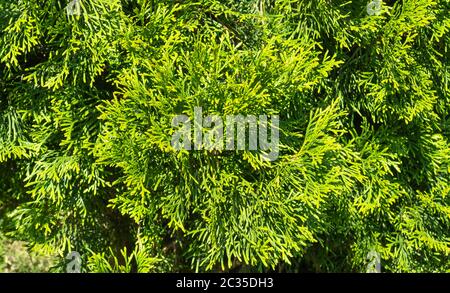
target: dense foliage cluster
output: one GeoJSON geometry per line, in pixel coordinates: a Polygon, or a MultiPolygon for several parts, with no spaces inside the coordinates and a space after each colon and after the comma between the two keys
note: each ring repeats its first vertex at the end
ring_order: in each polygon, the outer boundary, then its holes
{"type": "Polygon", "coordinates": [[[62,256],[60,270],[64,270],[64,255],[77,250],[83,257],[82,270],[99,272],[242,271],[320,272],[365,271],[370,251],[380,254],[383,272],[450,271],[450,0],[382,1],[380,14],[367,14],[368,1],[326,0],[159,0],[72,0],[72,10],[65,9],[67,0],[0,0],[0,223],[2,233],[28,243],[36,251],[62,256]],[[263,160],[260,151],[177,151],[171,146],[172,118],[179,113],[191,116],[198,105],[208,113],[223,116],[234,114],[280,115],[280,156],[274,162],[263,160]]]}

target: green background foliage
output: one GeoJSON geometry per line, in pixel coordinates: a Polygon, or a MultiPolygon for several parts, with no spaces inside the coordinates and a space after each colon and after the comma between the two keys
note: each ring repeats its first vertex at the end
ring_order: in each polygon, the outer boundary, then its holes
{"type": "Polygon", "coordinates": [[[79,0],[81,15],[67,15],[66,1],[0,0],[0,230],[10,238],[25,241],[32,251],[60,257],[56,270],[64,271],[66,253],[77,250],[83,257],[83,272],[259,271],[300,272],[365,272],[368,252],[379,252],[384,272],[450,272],[450,232],[450,0],[384,1],[380,15],[369,16],[366,11],[367,1],[218,0],[79,0]],[[275,162],[263,161],[260,151],[175,151],[171,145],[171,119],[178,114],[192,115],[198,105],[205,112],[223,117],[235,114],[280,115],[280,156],[275,162]]]}
{"type": "Polygon", "coordinates": [[[18,241],[12,241],[7,239],[2,235],[0,235],[0,272],[5,273],[27,272],[36,273],[48,272],[55,264],[55,258],[50,257],[33,252],[28,251],[25,243],[18,241]]]}

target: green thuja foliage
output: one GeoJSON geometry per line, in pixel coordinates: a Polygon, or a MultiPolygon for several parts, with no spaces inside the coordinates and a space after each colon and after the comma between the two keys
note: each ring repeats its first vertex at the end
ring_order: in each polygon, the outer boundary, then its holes
{"type": "Polygon", "coordinates": [[[82,255],[82,272],[272,271],[289,272],[366,272],[371,252],[379,253],[383,272],[450,272],[450,0],[381,1],[379,13],[367,13],[368,1],[320,0],[195,0],[75,0],[70,3],[60,0],[0,0],[0,231],[8,237],[26,242],[31,250],[61,257],[55,271],[65,271],[66,255],[74,250],[82,255]],[[175,130],[171,118],[183,114],[193,118],[195,106],[210,115],[279,115],[279,157],[273,161],[264,160],[263,150],[176,150],[170,143],[175,130]]]}

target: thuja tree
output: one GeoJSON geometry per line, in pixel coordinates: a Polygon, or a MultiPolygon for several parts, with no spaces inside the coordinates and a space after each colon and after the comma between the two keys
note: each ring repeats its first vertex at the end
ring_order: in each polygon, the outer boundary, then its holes
{"type": "Polygon", "coordinates": [[[31,249],[60,257],[59,271],[65,271],[65,255],[76,250],[82,257],[82,271],[106,272],[233,271],[334,271],[366,271],[368,255],[379,254],[383,272],[450,271],[450,62],[450,1],[442,0],[371,1],[376,10],[367,10],[367,1],[213,0],[181,1],[121,0],[76,0],[72,1],[0,0],[0,220],[2,233],[26,242],[31,249]],[[205,113],[219,115],[280,115],[280,139],[278,160],[266,161],[261,150],[177,150],[170,144],[175,129],[171,122],[174,115],[194,116],[194,107],[201,107],[205,113]]]}

